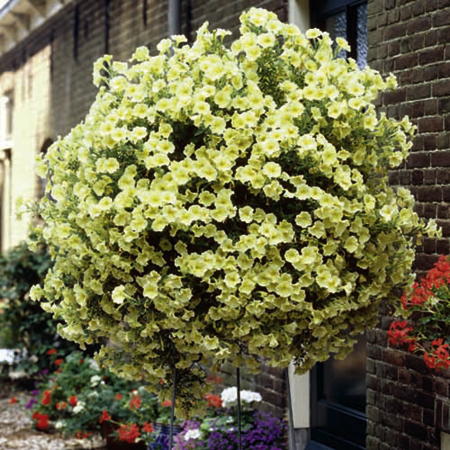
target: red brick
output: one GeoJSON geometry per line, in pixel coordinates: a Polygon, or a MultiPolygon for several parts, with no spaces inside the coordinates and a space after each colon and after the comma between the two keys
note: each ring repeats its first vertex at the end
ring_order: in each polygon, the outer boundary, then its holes
{"type": "Polygon", "coordinates": [[[442,26],[450,24],[450,10],[442,10],[432,16],[433,18],[433,27],[442,27],[442,26]]]}
{"type": "Polygon", "coordinates": [[[421,99],[425,98],[429,98],[431,95],[431,86],[428,84],[422,84],[424,85],[412,86],[408,86],[407,89],[407,99],[408,101],[421,99]]]}
{"type": "Polygon", "coordinates": [[[417,53],[409,53],[409,54],[398,56],[400,57],[395,58],[394,62],[394,66],[395,70],[401,70],[406,68],[410,68],[415,66],[418,64],[419,58],[417,53]]]}
{"type": "Polygon", "coordinates": [[[448,239],[441,239],[436,242],[436,253],[441,254],[448,255],[450,252],[450,243],[448,239]]]}
{"type": "Polygon", "coordinates": [[[423,153],[419,152],[417,153],[413,153],[408,156],[407,163],[407,167],[411,168],[418,167],[429,167],[430,165],[430,157],[429,153],[423,153]]]}
{"type": "Polygon", "coordinates": [[[450,166],[450,150],[446,151],[441,151],[433,152],[431,155],[431,165],[434,167],[446,167],[450,166]]]}
{"type": "Polygon", "coordinates": [[[412,33],[407,33],[407,27],[405,23],[399,23],[386,28],[383,34],[384,40],[388,41],[397,38],[404,36],[407,34],[411,34],[412,33]]]}
{"type": "Polygon", "coordinates": [[[432,95],[435,97],[449,96],[450,94],[450,79],[446,79],[433,83],[432,86],[432,95]]]}
{"type": "MultiPolygon", "coordinates": [[[[408,35],[418,33],[422,31],[425,31],[431,28],[431,19],[428,15],[424,17],[419,17],[415,19],[408,21],[407,30],[406,30],[408,35]]],[[[417,1],[413,6],[413,14],[415,13],[414,8],[416,6],[420,6],[417,1]]]]}
{"type": "Polygon", "coordinates": [[[443,190],[441,186],[421,186],[417,188],[417,200],[424,202],[439,202],[443,200],[443,190]]]}
{"type": "Polygon", "coordinates": [[[444,128],[444,123],[443,118],[437,116],[433,117],[426,117],[418,119],[418,123],[417,121],[419,133],[434,132],[438,132],[443,130],[444,128]]]}
{"type": "Polygon", "coordinates": [[[444,57],[444,45],[436,47],[430,49],[430,48],[420,52],[419,55],[419,63],[420,65],[424,65],[432,63],[439,61],[442,61],[444,57]]]}

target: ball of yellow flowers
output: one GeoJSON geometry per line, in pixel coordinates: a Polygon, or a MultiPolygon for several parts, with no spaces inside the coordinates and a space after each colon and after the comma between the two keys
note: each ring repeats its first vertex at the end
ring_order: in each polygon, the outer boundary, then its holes
{"type": "Polygon", "coordinates": [[[354,336],[376,322],[379,303],[392,297],[392,289],[408,287],[417,236],[435,233],[434,223],[424,224],[413,211],[413,200],[408,190],[388,187],[387,170],[401,164],[407,155],[414,130],[407,118],[397,121],[376,112],[372,103],[383,90],[395,88],[395,78],[383,79],[378,72],[336,56],[349,46],[342,38],[333,43],[328,34],[314,29],[303,35],[295,25],[281,23],[273,13],[254,8],[241,15],[240,37],[228,46],[225,30],[209,31],[205,23],[190,46],[182,35],[161,41],[153,57],[145,46],[136,50],[129,63],[115,62],[108,54],[95,64],[94,81],[100,90],[85,120],[56,142],[38,162],[38,172],[48,179],[47,194],[38,205],[42,222],[38,232],[48,244],[55,264],[42,286],[34,286],[31,296],[41,301],[44,309],[63,319],[59,334],[82,345],[101,342],[100,360],[120,375],[155,382],[171,379],[175,367],[182,373],[192,373],[197,364],[210,363],[220,366],[226,359],[257,371],[262,360],[283,368],[293,361],[301,373],[334,354],[341,358],[351,350],[354,336]]]}

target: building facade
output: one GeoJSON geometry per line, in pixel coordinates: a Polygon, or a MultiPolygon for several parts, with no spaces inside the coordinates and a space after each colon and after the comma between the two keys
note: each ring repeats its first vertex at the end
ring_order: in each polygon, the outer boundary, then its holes
{"type": "MultiPolygon", "coordinates": [[[[361,67],[366,64],[386,75],[392,72],[398,77],[399,89],[380,98],[377,107],[398,119],[408,114],[418,126],[418,134],[406,165],[391,173],[391,184],[409,187],[415,195],[418,213],[423,217],[436,219],[443,230],[443,239],[424,240],[419,250],[415,268],[419,272],[429,269],[441,253],[449,254],[450,213],[450,0],[232,0],[221,2],[213,0],[5,0],[0,8],[0,248],[4,251],[26,238],[28,223],[15,221],[16,201],[20,198],[35,198],[42,194],[44,186],[34,173],[34,157],[83,119],[97,92],[91,81],[93,62],[107,52],[117,60],[128,60],[136,46],[146,45],[152,50],[161,39],[173,33],[183,33],[192,41],[199,26],[207,20],[212,28],[225,28],[237,32],[239,15],[251,6],[263,7],[276,13],[281,20],[295,23],[303,30],[313,26],[325,29],[334,37],[346,37],[352,45],[352,55],[361,67]]],[[[291,378],[298,449],[307,449],[434,450],[446,448],[449,423],[448,374],[434,375],[417,357],[388,347],[386,335],[390,320],[382,317],[378,328],[367,333],[367,342],[362,336],[353,355],[343,362],[333,361],[319,366],[307,376],[291,378]]],[[[280,372],[268,371],[249,383],[249,387],[262,391],[263,397],[281,411],[285,408],[285,380],[280,372]]]]}

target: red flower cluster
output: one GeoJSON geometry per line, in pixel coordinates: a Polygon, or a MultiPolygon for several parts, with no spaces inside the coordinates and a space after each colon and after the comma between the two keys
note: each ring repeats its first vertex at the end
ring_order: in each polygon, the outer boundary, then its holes
{"type": "Polygon", "coordinates": [[[12,404],[18,403],[18,399],[16,397],[12,397],[11,399],[10,397],[9,403],[12,404]]]}
{"type": "Polygon", "coordinates": [[[69,401],[70,405],[74,407],[75,406],[77,405],[78,401],[76,396],[71,396],[69,399],[69,401]]]}
{"type": "Polygon", "coordinates": [[[412,338],[408,336],[408,332],[412,331],[412,327],[408,327],[406,321],[396,321],[392,323],[388,332],[388,336],[389,340],[392,345],[401,345],[407,343],[409,343],[412,338]]]}
{"type": "Polygon", "coordinates": [[[419,283],[414,283],[412,293],[401,296],[401,302],[404,309],[418,314],[419,319],[412,323],[404,321],[396,321],[391,324],[388,333],[389,342],[393,345],[401,345],[408,344],[408,350],[421,352],[428,367],[439,370],[450,368],[449,344],[445,343],[443,338],[436,339],[440,332],[445,339],[449,338],[448,331],[443,330],[440,324],[443,318],[448,316],[449,312],[446,308],[450,294],[449,286],[450,282],[450,262],[447,257],[441,256],[435,265],[419,283]],[[421,321],[421,317],[427,319],[421,321]]]}
{"type": "Polygon", "coordinates": [[[103,410],[102,414],[99,420],[99,423],[102,423],[106,421],[110,421],[111,420],[111,416],[109,414],[107,410],[103,410]]]}
{"type": "Polygon", "coordinates": [[[449,344],[443,343],[443,339],[439,339],[432,341],[432,351],[424,353],[424,359],[427,366],[438,370],[441,369],[446,369],[450,367],[449,348],[449,344]]]}
{"type": "Polygon", "coordinates": [[[208,383],[217,384],[222,383],[222,378],[217,376],[218,375],[214,374],[212,375],[207,377],[207,381],[208,383]]]}
{"type": "Polygon", "coordinates": [[[444,255],[441,255],[438,261],[422,280],[418,284],[417,282],[413,284],[413,292],[409,297],[405,294],[400,298],[404,309],[407,310],[412,306],[421,306],[433,295],[433,291],[441,287],[441,286],[449,284],[450,280],[450,263],[444,255]]]}
{"type": "Polygon", "coordinates": [[[32,419],[38,421],[35,425],[36,428],[40,430],[47,430],[49,427],[49,419],[47,414],[42,414],[37,411],[33,413],[32,418],[32,419]]]}
{"type": "Polygon", "coordinates": [[[129,443],[135,443],[136,439],[140,437],[140,433],[139,428],[136,424],[122,424],[119,429],[118,431],[120,440],[129,443]]]}
{"type": "Polygon", "coordinates": [[[154,428],[152,424],[150,423],[144,422],[142,427],[143,431],[148,433],[152,433],[154,432],[154,428]]]}
{"type": "Polygon", "coordinates": [[[93,433],[89,432],[86,433],[80,430],[78,432],[77,430],[75,437],[78,439],[85,439],[91,436],[92,434],[93,433]]]}
{"type": "Polygon", "coordinates": [[[207,394],[206,397],[206,399],[208,403],[208,407],[217,408],[221,408],[222,406],[222,400],[220,396],[211,394],[207,394]]]}
{"type": "Polygon", "coordinates": [[[138,409],[140,408],[142,403],[141,398],[137,395],[136,395],[132,397],[129,403],[129,406],[131,410],[138,409]]]}
{"type": "Polygon", "coordinates": [[[49,405],[51,402],[51,392],[49,390],[45,390],[43,393],[42,404],[45,406],[49,405]]]}

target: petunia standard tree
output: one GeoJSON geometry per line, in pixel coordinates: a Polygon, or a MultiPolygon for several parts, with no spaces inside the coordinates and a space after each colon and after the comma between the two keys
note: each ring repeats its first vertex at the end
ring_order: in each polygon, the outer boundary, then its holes
{"type": "Polygon", "coordinates": [[[383,90],[396,88],[393,76],[385,80],[377,72],[336,56],[349,45],[340,38],[335,45],[327,34],[313,28],[304,35],[294,25],[281,23],[273,13],[254,8],[241,15],[240,37],[229,46],[223,41],[228,32],[201,27],[192,46],[181,35],[160,42],[153,57],[145,46],[137,49],[128,65],[106,56],[95,63],[94,80],[100,91],[85,120],[63,138],[58,140],[38,162],[39,174],[48,178],[47,195],[39,204],[40,234],[48,244],[55,264],[42,286],[33,287],[32,295],[45,309],[64,319],[59,334],[82,345],[105,341],[98,357],[120,375],[132,378],[144,376],[151,382],[172,379],[174,366],[192,391],[196,391],[195,364],[211,361],[219,366],[225,359],[257,371],[262,359],[274,366],[286,366],[292,359],[301,373],[334,353],[341,358],[351,350],[354,336],[375,323],[380,300],[390,300],[394,288],[404,288],[412,282],[410,271],[416,240],[422,233],[435,233],[433,223],[425,225],[413,211],[413,199],[407,190],[388,187],[387,170],[400,165],[407,155],[413,128],[407,118],[399,122],[376,113],[372,102],[383,90]]]}

